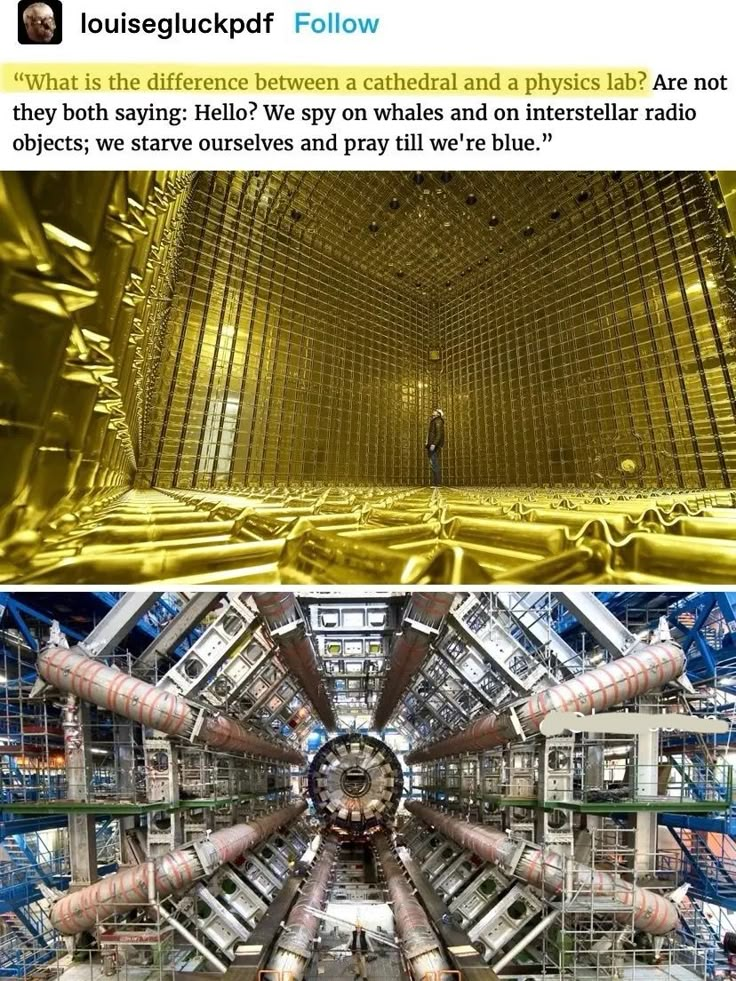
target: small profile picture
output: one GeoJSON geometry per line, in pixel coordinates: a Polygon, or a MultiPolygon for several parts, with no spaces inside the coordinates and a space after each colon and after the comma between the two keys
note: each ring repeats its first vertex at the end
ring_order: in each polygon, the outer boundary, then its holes
{"type": "Polygon", "coordinates": [[[20,0],[18,7],[18,37],[19,43],[36,45],[49,44],[59,44],[62,40],[62,0],[20,0]]]}

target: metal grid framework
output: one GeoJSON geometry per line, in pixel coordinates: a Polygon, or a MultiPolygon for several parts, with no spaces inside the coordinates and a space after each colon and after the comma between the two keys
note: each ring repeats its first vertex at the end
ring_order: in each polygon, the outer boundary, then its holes
{"type": "Polygon", "coordinates": [[[732,582],[734,575],[733,511],[734,418],[733,343],[736,302],[733,177],[730,173],[426,173],[148,173],[4,174],[2,258],[8,263],[3,333],[8,359],[6,449],[0,487],[0,580],[16,582],[351,582],[732,582]],[[408,489],[428,476],[423,447],[428,411],[440,402],[448,415],[445,480],[480,488],[435,492],[408,489]],[[147,489],[153,480],[170,493],[147,489]]]}
{"type": "MultiPolygon", "coordinates": [[[[227,822],[235,805],[247,800],[260,801],[261,807],[289,790],[288,770],[276,763],[190,747],[173,756],[181,795],[172,798],[167,790],[172,763],[168,740],[140,742],[130,724],[94,708],[84,715],[69,701],[60,712],[59,706],[31,697],[32,681],[20,679],[4,687],[0,704],[0,730],[3,734],[0,752],[3,762],[2,806],[9,813],[51,812],[58,806],[94,814],[98,804],[102,814],[109,805],[111,813],[139,813],[140,805],[163,804],[162,811],[198,809],[205,801],[211,809],[225,809],[227,822]],[[65,759],[64,734],[78,730],[81,738],[90,748],[85,762],[71,766],[65,759]]],[[[269,700],[254,707],[255,697],[242,706],[230,703],[228,711],[263,730],[279,734],[293,731],[290,722],[299,709],[293,706],[294,694],[290,691],[291,708],[286,707],[279,695],[280,670],[269,700]]],[[[126,654],[108,660],[126,674],[132,665],[126,654]]],[[[0,663],[0,674],[11,673],[12,655],[6,653],[0,663]]],[[[252,676],[254,692],[263,684],[257,669],[252,676]]],[[[299,718],[298,735],[303,732],[303,718],[299,718]]]]}
{"type": "Polygon", "coordinates": [[[398,625],[399,607],[404,598],[377,596],[370,601],[337,601],[333,598],[312,596],[302,600],[301,604],[306,613],[318,650],[321,669],[333,706],[345,719],[350,715],[361,715],[368,719],[385,672],[391,637],[398,625]]]}
{"type": "MultiPolygon", "coordinates": [[[[414,676],[397,712],[397,719],[415,739],[431,741],[463,727],[485,711],[503,706],[548,678],[551,682],[565,676],[549,645],[536,640],[521,629],[521,616],[532,608],[523,603],[525,593],[515,598],[516,608],[507,594],[477,593],[468,595],[460,594],[426,660],[414,676]]],[[[534,620],[548,618],[552,605],[550,593],[535,596],[534,620]]]]}
{"type": "MultiPolygon", "coordinates": [[[[231,963],[236,945],[246,940],[279,892],[285,876],[306,851],[310,830],[299,821],[274,833],[248,851],[244,862],[226,864],[217,870],[201,869],[196,885],[186,895],[173,897],[160,894],[157,887],[152,893],[149,907],[132,922],[120,923],[115,914],[126,911],[126,905],[113,903],[98,917],[93,929],[100,939],[99,951],[79,945],[72,969],[92,978],[99,975],[101,958],[104,971],[136,977],[144,967],[149,977],[172,978],[177,971],[209,970],[231,963]]],[[[5,932],[0,940],[0,967],[5,977],[37,977],[40,969],[57,978],[70,969],[69,951],[58,932],[54,931],[36,884],[40,881],[49,886],[65,889],[69,883],[68,840],[65,832],[58,832],[53,845],[53,862],[47,861],[43,844],[40,854],[23,846],[27,854],[20,857],[12,838],[2,839],[8,860],[3,867],[3,886],[13,878],[24,883],[30,900],[20,916],[2,915],[5,932]]],[[[119,848],[108,849],[116,860],[100,868],[101,874],[115,871],[121,853],[119,848]]],[[[102,858],[107,826],[97,825],[98,855],[102,858]]],[[[240,811],[242,821],[254,820],[254,814],[240,811]]]]}
{"type": "Polygon", "coordinates": [[[211,174],[198,178],[192,198],[167,342],[168,357],[163,360],[140,473],[161,486],[200,487],[355,479],[359,459],[362,482],[419,483],[422,474],[421,435],[426,406],[422,377],[426,318],[418,302],[374,280],[344,259],[329,256],[317,248],[306,230],[272,203],[289,192],[286,175],[252,176],[211,174]]]}
{"type": "Polygon", "coordinates": [[[532,237],[522,254],[516,253],[462,295],[444,303],[439,312],[435,345],[443,350],[442,390],[452,430],[446,453],[450,484],[551,484],[692,487],[730,487],[736,454],[733,346],[736,318],[723,242],[707,178],[697,173],[623,174],[595,182],[581,205],[573,201],[554,229],[532,237]]]}
{"type": "MultiPolygon", "coordinates": [[[[550,766],[538,746],[512,747],[424,764],[414,775],[414,788],[449,810],[474,815],[473,819],[500,825],[505,808],[513,809],[517,818],[535,828],[535,817],[531,809],[542,806],[553,813],[555,821],[575,812],[606,813],[631,807],[663,812],[670,808],[686,813],[721,814],[729,808],[733,789],[733,766],[715,753],[712,745],[703,741],[698,751],[683,747],[674,737],[663,751],[662,758],[654,763],[639,763],[637,756],[636,740],[631,738],[582,735],[578,740],[554,749],[556,761],[565,760],[565,766],[550,766]],[[545,768],[555,770],[557,783],[547,784],[541,776],[545,768]],[[564,794],[559,795],[556,788],[564,784],[564,794]]],[[[650,704],[640,706],[643,712],[664,708],[650,704]]]]}
{"type": "Polygon", "coordinates": [[[201,175],[189,215],[167,346],[171,358],[162,360],[143,473],[161,486],[205,487],[301,480],[397,484],[423,481],[422,436],[431,401],[445,404],[452,431],[446,456],[452,484],[729,486],[733,458],[734,384],[729,358],[735,311],[727,293],[731,268],[713,190],[703,174],[409,174],[201,175]]]}
{"type": "MultiPolygon", "coordinates": [[[[593,894],[571,895],[563,893],[557,921],[542,939],[543,955],[570,981],[620,978],[625,970],[633,977],[644,978],[656,966],[654,977],[677,979],[683,967],[693,972],[696,977],[703,977],[707,964],[707,949],[691,942],[681,933],[672,936],[661,951],[653,944],[638,949],[618,942],[611,924],[611,913],[620,902],[602,899],[593,894]]],[[[605,821],[591,833],[590,861],[594,867],[626,871],[634,868],[635,851],[634,832],[620,827],[610,821],[605,821]]],[[[678,881],[677,871],[672,869],[669,855],[658,853],[652,859],[650,874],[646,879],[628,871],[631,882],[645,881],[661,895],[666,895],[678,881]]],[[[627,910],[633,925],[635,910],[627,910]]]]}
{"type": "MultiPolygon", "coordinates": [[[[694,933],[689,927],[656,943],[637,932],[638,947],[623,940],[624,934],[636,934],[633,924],[639,912],[629,897],[627,902],[571,886],[576,862],[558,848],[560,877],[566,885],[549,905],[540,901],[540,888],[531,888],[498,866],[485,864],[440,831],[413,819],[403,832],[415,862],[488,963],[495,971],[505,969],[513,977],[537,976],[548,981],[584,981],[626,977],[667,979],[712,977],[714,934],[694,933]],[[515,958],[502,957],[503,949],[511,950],[516,941],[522,946],[515,958]]],[[[604,818],[591,834],[586,859],[594,868],[625,876],[629,885],[640,885],[664,898],[680,880],[680,864],[670,851],[651,855],[651,868],[644,877],[634,867],[634,832],[604,818]]],[[[702,911],[685,906],[683,924],[693,922],[701,929],[702,911]]],[[[534,838],[512,829],[510,836],[520,846],[534,838]]],[[[544,876],[537,885],[544,887],[544,876]]]]}

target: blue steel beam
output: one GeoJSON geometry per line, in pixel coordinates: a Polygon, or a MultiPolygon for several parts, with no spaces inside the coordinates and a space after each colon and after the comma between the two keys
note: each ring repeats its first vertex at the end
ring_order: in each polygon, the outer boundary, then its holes
{"type": "Polygon", "coordinates": [[[659,823],[670,828],[679,828],[696,831],[719,833],[736,836],[736,817],[728,815],[713,816],[672,813],[667,812],[659,815],[659,823]]]}
{"type": "MultiPolygon", "coordinates": [[[[0,606],[4,606],[12,615],[22,632],[20,623],[24,623],[23,616],[25,615],[49,626],[55,621],[41,611],[30,606],[17,599],[15,595],[5,592],[0,592],[0,606]]],[[[62,624],[61,628],[67,637],[79,641],[83,640],[84,636],[74,629],[62,624]]],[[[33,636],[24,634],[24,639],[33,650],[38,651],[38,646],[33,636]]],[[[24,629],[28,631],[27,624],[24,629]]]]}
{"type": "Polygon", "coordinates": [[[51,829],[67,827],[68,821],[66,815],[46,815],[30,818],[4,819],[0,807],[0,840],[7,836],[19,834],[23,835],[51,829]]]}
{"type": "Polygon", "coordinates": [[[736,667],[736,594],[727,592],[706,592],[690,596],[673,604],[668,613],[669,623],[683,634],[680,640],[688,658],[688,675],[694,680],[704,680],[720,673],[725,676],[733,672],[736,667]],[[716,627],[719,623],[727,629],[723,633],[716,627]],[[683,622],[692,617],[692,623],[683,622]]]}
{"type": "Polygon", "coordinates": [[[719,607],[730,632],[736,634],[736,593],[732,592],[721,592],[717,594],[719,607]]]}
{"type": "MultiPolygon", "coordinates": [[[[33,601],[31,594],[23,594],[29,601],[20,600],[18,593],[3,591],[0,595],[0,612],[4,606],[31,650],[38,651],[38,646],[27,621],[33,620],[48,626],[55,620],[60,623],[60,628],[69,639],[76,641],[82,641],[86,638],[88,631],[80,632],[77,628],[67,625],[63,614],[55,615],[54,604],[49,599],[47,594],[43,594],[47,601],[42,609],[32,605],[33,601]]],[[[82,595],[92,597],[103,607],[108,610],[117,604],[123,594],[106,591],[93,591],[86,594],[59,594],[68,603],[82,595]]],[[[154,612],[157,608],[164,621],[179,612],[168,599],[159,596],[153,608],[154,612]]],[[[155,638],[159,631],[157,624],[142,616],[133,629],[140,630],[146,638],[155,638]]],[[[90,629],[95,625],[93,619],[90,629]]]]}

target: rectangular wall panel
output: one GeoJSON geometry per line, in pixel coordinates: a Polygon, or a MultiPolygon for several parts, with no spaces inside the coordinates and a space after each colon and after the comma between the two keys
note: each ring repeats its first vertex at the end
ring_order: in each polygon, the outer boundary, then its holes
{"type": "Polygon", "coordinates": [[[140,472],[145,481],[164,487],[231,488],[302,482],[399,485],[425,484],[429,475],[423,447],[429,414],[436,404],[446,412],[448,439],[443,455],[444,480],[451,485],[704,488],[730,486],[736,455],[733,343],[736,321],[728,281],[733,269],[714,182],[701,173],[521,173],[471,174],[198,174],[190,200],[163,355],[150,384],[140,472]]]}
{"type": "Polygon", "coordinates": [[[142,470],[156,485],[199,488],[297,482],[417,484],[423,481],[424,367],[428,314],[424,303],[391,289],[315,244],[290,213],[272,212],[271,201],[286,192],[280,185],[285,175],[252,176],[200,175],[191,201],[188,234],[180,256],[179,275],[170,318],[169,357],[162,361],[142,470]]]}
{"type": "Polygon", "coordinates": [[[495,271],[437,310],[434,343],[444,351],[439,396],[447,403],[450,437],[445,454],[446,479],[453,485],[532,485],[710,487],[729,486],[736,463],[733,338],[736,319],[727,286],[728,264],[710,190],[704,174],[591,175],[591,188],[582,204],[567,195],[568,207],[540,226],[495,271]]]}

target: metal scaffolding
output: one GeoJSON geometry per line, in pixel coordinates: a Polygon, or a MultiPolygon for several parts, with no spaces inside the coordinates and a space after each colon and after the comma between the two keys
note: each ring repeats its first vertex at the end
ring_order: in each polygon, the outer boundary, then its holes
{"type": "Polygon", "coordinates": [[[401,962],[417,981],[436,971],[442,981],[498,976],[549,981],[713,981],[727,966],[721,942],[736,908],[736,856],[731,743],[734,718],[730,595],[511,593],[352,594],[301,592],[277,603],[235,589],[206,602],[187,595],[153,593],[86,601],[43,593],[36,612],[31,596],[10,595],[0,627],[0,756],[3,760],[0,829],[0,966],[7,975],[28,978],[42,969],[71,981],[109,976],[167,981],[179,972],[286,970],[300,977],[349,957],[356,920],[367,930],[370,957],[398,977],[401,962]],[[337,736],[327,733],[283,646],[294,640],[335,715],[337,736]],[[369,731],[381,702],[388,719],[380,733],[369,731]],[[82,629],[59,622],[65,610],[82,629]]]}

